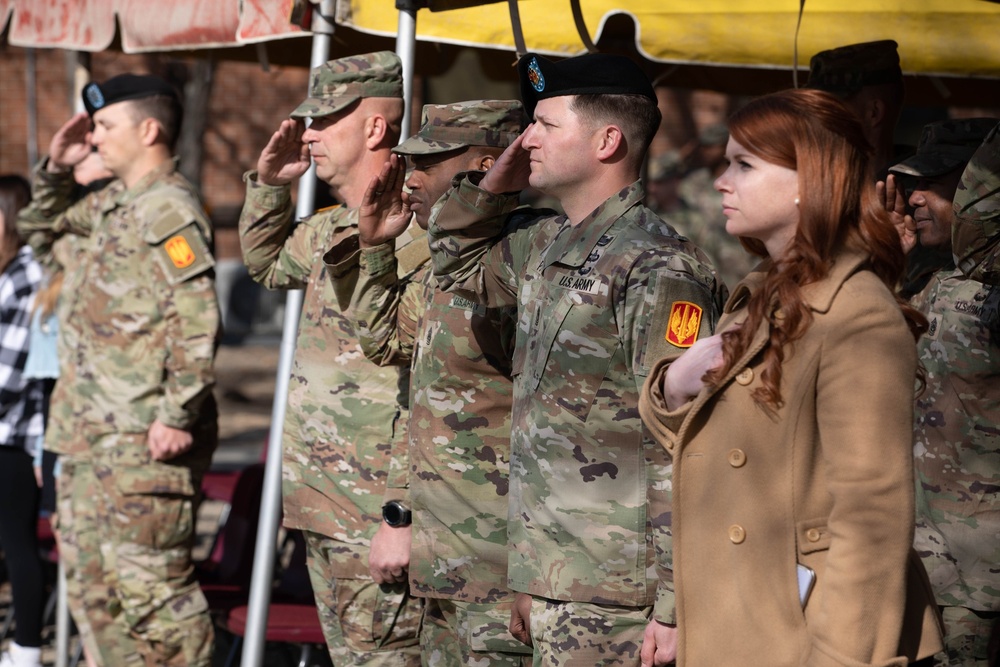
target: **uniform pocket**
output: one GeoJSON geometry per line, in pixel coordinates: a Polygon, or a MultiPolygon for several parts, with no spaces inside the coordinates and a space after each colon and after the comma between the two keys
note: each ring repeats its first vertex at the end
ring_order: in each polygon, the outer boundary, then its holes
{"type": "Polygon", "coordinates": [[[535,389],[541,392],[545,401],[555,403],[582,422],[586,421],[597,396],[608,374],[609,368],[620,346],[617,334],[601,326],[607,317],[598,305],[578,302],[575,294],[569,293],[558,302],[554,311],[543,316],[544,322],[534,356],[524,370],[533,374],[531,379],[535,389]]]}

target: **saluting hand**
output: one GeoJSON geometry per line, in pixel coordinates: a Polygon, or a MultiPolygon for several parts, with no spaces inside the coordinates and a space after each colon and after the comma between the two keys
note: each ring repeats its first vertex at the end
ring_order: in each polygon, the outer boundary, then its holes
{"type": "Polygon", "coordinates": [[[372,247],[391,241],[403,233],[410,224],[411,213],[407,194],[402,191],[405,175],[405,161],[394,153],[383,166],[379,174],[372,178],[359,208],[359,238],[361,247],[372,247]]]}
{"type": "Polygon", "coordinates": [[[520,191],[529,186],[530,166],[530,152],[522,146],[524,135],[523,133],[506,148],[486,174],[480,183],[481,188],[494,194],[500,194],[520,191]]]}
{"type": "Polygon", "coordinates": [[[72,116],[56,133],[51,140],[49,150],[49,159],[46,170],[53,173],[69,171],[77,164],[83,161],[92,151],[92,145],[90,140],[91,122],[90,117],[83,111],[72,116]]]}
{"type": "Polygon", "coordinates": [[[272,186],[285,185],[304,174],[310,166],[309,146],[301,141],[305,128],[304,121],[297,119],[285,119],[281,124],[278,130],[273,134],[259,157],[257,165],[258,181],[263,184],[272,186]]]}
{"type": "Polygon", "coordinates": [[[915,246],[918,241],[915,222],[912,215],[907,214],[905,197],[902,188],[897,183],[894,175],[888,174],[886,181],[878,181],[876,185],[876,193],[889,215],[890,220],[895,227],[899,235],[902,249],[904,254],[908,254],[915,246]]]}

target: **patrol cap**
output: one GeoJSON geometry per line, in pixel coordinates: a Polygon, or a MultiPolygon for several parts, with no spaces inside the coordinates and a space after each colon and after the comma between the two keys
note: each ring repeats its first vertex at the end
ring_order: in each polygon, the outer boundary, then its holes
{"type": "Polygon", "coordinates": [[[698,140],[702,146],[714,146],[725,145],[728,141],[729,135],[728,126],[724,123],[715,123],[706,127],[699,133],[698,140]]]}
{"type": "Polygon", "coordinates": [[[558,61],[550,61],[541,56],[529,53],[520,59],[517,66],[519,74],[521,95],[528,116],[533,117],[536,104],[540,100],[561,96],[591,94],[633,94],[646,96],[655,104],[657,99],[650,81],[635,62],[624,56],[596,53],[591,53],[558,61]]]}
{"type": "Polygon", "coordinates": [[[963,166],[968,162],[987,134],[997,123],[997,119],[987,118],[975,118],[973,119],[955,119],[936,122],[924,126],[914,155],[891,167],[889,171],[895,174],[920,177],[932,177],[941,175],[963,166]]]}
{"type": "Polygon", "coordinates": [[[163,79],[154,75],[139,75],[127,73],[115,76],[102,83],[90,82],[82,89],[82,99],[88,114],[92,116],[98,110],[119,102],[160,95],[168,97],[179,106],[180,102],[177,92],[172,86],[163,79]]]}
{"type": "Polygon", "coordinates": [[[842,96],[851,96],[866,86],[902,82],[902,72],[897,48],[898,44],[893,40],[881,40],[844,46],[819,52],[810,59],[810,71],[807,87],[822,90],[842,96]]]}
{"type": "Polygon", "coordinates": [[[516,100],[478,100],[439,105],[424,105],[422,112],[422,120],[420,131],[392,150],[402,155],[432,154],[450,151],[469,146],[477,146],[506,148],[516,139],[524,128],[526,119],[521,102],[516,100]]]}
{"type": "Polygon", "coordinates": [[[684,161],[679,152],[675,150],[668,150],[655,157],[650,159],[647,168],[647,177],[649,181],[656,181],[678,176],[682,175],[686,166],[684,161]]]}
{"type": "Polygon", "coordinates": [[[324,63],[311,71],[309,96],[289,115],[294,118],[310,118],[321,117],[338,112],[359,99],[369,97],[402,98],[403,89],[401,61],[395,53],[388,51],[349,56],[324,63]]]}

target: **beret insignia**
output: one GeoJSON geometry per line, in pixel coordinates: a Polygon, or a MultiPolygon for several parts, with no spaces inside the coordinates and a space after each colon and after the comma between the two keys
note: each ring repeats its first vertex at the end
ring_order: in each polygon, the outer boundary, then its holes
{"type": "Polygon", "coordinates": [[[528,67],[528,79],[533,88],[538,92],[542,92],[545,87],[545,79],[540,69],[537,59],[533,57],[528,67]]]}

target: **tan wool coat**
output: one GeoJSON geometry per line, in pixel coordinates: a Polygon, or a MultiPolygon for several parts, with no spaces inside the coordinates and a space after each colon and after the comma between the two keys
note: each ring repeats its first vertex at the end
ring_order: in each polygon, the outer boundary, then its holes
{"type": "MultiPolygon", "coordinates": [[[[673,570],[679,638],[678,666],[689,667],[728,665],[792,666],[905,665],[908,657],[928,656],[940,648],[939,624],[926,576],[911,547],[914,527],[912,416],[916,357],[914,340],[891,293],[865,265],[866,256],[846,251],[837,258],[828,277],[801,290],[814,318],[805,335],[786,349],[781,378],[782,406],[772,415],[754,404],[750,393],[760,385],[760,364],[768,332],[766,322],[756,333],[751,346],[718,386],[704,389],[693,401],[670,413],[662,398],[662,379],[670,360],[662,360],[649,376],[639,405],[644,422],[673,457],[673,570]],[[799,599],[797,563],[814,570],[817,581],[803,609],[799,599]]],[[[735,289],[717,329],[722,331],[746,319],[746,303],[764,275],[754,272],[735,289]]],[[[669,574],[669,550],[660,563],[669,574]]],[[[658,608],[653,616],[670,617],[658,608]]]]}

